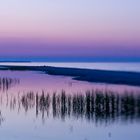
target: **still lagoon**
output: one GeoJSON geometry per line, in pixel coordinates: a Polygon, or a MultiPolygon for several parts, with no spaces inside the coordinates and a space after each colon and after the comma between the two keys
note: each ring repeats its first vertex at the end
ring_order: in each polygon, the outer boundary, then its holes
{"type": "Polygon", "coordinates": [[[121,85],[117,85],[101,83],[92,83],[80,81],[73,80],[72,77],[62,76],[56,76],[45,74],[41,72],[23,71],[15,71],[1,70],[0,73],[0,139],[5,140],[48,140],[94,140],[92,139],[101,140],[139,140],[140,136],[140,87],[136,86],[121,85]]]}

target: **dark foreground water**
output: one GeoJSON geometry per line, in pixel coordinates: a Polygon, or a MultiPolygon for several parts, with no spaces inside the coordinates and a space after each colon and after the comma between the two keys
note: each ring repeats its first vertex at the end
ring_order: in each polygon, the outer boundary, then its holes
{"type": "Polygon", "coordinates": [[[32,72],[24,71],[26,72],[10,71],[0,71],[0,139],[5,140],[74,140],[94,140],[92,139],[101,140],[125,140],[123,139],[132,140],[140,140],[140,87],[134,87],[123,85],[113,85],[75,81],[69,77],[57,76],[52,76],[41,73],[32,72]]]}

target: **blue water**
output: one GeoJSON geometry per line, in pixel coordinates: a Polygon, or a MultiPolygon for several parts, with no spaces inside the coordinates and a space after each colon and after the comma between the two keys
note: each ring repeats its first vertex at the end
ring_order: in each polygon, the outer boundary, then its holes
{"type": "Polygon", "coordinates": [[[52,62],[28,62],[22,63],[18,62],[20,63],[0,63],[0,65],[12,65],[27,66],[52,66],[61,67],[76,68],[81,68],[92,69],[107,70],[123,71],[127,71],[140,72],[140,63],[136,62],[138,63],[127,63],[129,62],[123,63],[104,63],[106,62],[102,63],[101,62],[99,63],[75,63],[71,62],[65,63],[67,62],[63,63],[57,62],[58,63],[52,62]]]}
{"type": "Polygon", "coordinates": [[[98,84],[79,81],[72,80],[70,77],[56,76],[35,72],[26,71],[0,71],[0,140],[94,140],[139,140],[140,138],[140,92],[140,87],[134,87],[122,85],[116,85],[98,84]],[[87,90],[89,93],[85,94],[87,90]],[[93,92],[94,90],[94,94],[89,94],[93,92]],[[101,92],[96,92],[99,90],[101,92]]]}

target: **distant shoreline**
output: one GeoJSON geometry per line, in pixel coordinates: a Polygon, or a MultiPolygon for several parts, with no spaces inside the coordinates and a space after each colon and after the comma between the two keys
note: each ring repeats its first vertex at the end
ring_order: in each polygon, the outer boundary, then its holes
{"type": "Polygon", "coordinates": [[[1,65],[0,68],[0,70],[4,70],[21,71],[41,71],[47,74],[54,75],[69,76],[73,77],[74,80],[84,81],[93,82],[103,83],[116,84],[131,85],[136,86],[140,86],[140,73],[138,72],[127,72],[119,71],[101,70],[93,70],[89,69],[71,68],[58,67],[44,66],[11,66],[1,65]]]}
{"type": "Polygon", "coordinates": [[[29,63],[33,61],[31,61],[0,61],[0,63],[29,63]]]}
{"type": "Polygon", "coordinates": [[[18,60],[20,61],[0,61],[0,63],[140,63],[140,61],[22,61],[18,60]]]}

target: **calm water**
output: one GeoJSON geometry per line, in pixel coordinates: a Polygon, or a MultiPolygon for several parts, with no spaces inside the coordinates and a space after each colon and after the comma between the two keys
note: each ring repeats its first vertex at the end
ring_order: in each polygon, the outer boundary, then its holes
{"type": "Polygon", "coordinates": [[[140,138],[140,87],[135,87],[123,85],[116,85],[102,84],[92,83],[77,81],[72,80],[71,77],[55,76],[45,74],[37,72],[32,72],[24,71],[26,72],[12,71],[0,71],[0,139],[5,140],[75,140],[94,140],[92,139],[101,140],[125,140],[123,139],[132,140],[139,140],[140,138]]]}
{"type": "Polygon", "coordinates": [[[108,70],[114,70],[125,71],[129,71],[140,72],[140,63],[57,63],[41,62],[34,62],[30,63],[0,63],[0,65],[17,65],[22,66],[20,65],[25,66],[52,66],[63,67],[78,68],[84,68],[93,69],[108,70]]]}

